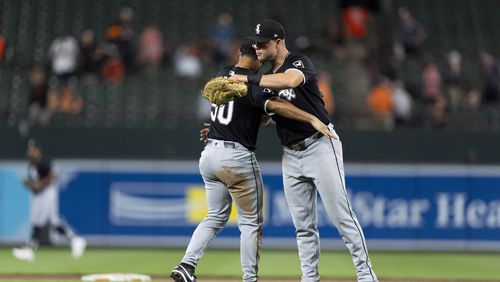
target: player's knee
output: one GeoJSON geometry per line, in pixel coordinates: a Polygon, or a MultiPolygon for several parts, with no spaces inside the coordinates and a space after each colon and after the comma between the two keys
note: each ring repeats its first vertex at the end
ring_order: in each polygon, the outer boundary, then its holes
{"type": "Polygon", "coordinates": [[[318,237],[319,235],[318,231],[317,229],[313,227],[310,227],[306,229],[296,229],[296,236],[299,237],[318,237]]]}
{"type": "Polygon", "coordinates": [[[223,228],[227,223],[229,219],[229,215],[221,214],[207,214],[207,216],[205,219],[206,222],[214,228],[223,228]]]}

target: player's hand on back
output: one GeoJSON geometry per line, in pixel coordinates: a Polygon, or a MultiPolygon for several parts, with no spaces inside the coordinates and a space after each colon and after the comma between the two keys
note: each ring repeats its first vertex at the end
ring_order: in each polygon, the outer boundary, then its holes
{"type": "Polygon", "coordinates": [[[325,124],[318,119],[315,119],[311,124],[317,131],[321,133],[328,138],[338,139],[338,136],[328,128],[325,124]]]}
{"type": "Polygon", "coordinates": [[[210,123],[204,123],[204,127],[200,130],[200,139],[198,139],[202,142],[205,142],[207,140],[209,131],[210,123]]]}

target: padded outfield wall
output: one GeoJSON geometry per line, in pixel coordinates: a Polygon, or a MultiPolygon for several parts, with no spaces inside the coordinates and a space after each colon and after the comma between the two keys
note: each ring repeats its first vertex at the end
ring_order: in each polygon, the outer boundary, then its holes
{"type": "MultiPolygon", "coordinates": [[[[491,251],[500,249],[500,166],[427,165],[347,164],[346,169],[348,192],[353,206],[363,227],[370,249],[410,249],[477,250],[491,251]]],[[[161,161],[104,161],[60,160],[55,162],[61,175],[60,196],[60,211],[64,218],[93,245],[108,246],[169,246],[184,247],[196,225],[204,216],[206,212],[203,183],[197,169],[197,163],[190,161],[165,162],[161,161]]],[[[14,244],[25,241],[29,235],[29,193],[21,186],[21,180],[26,168],[25,162],[0,162],[0,243],[14,244]]],[[[265,186],[265,205],[264,246],[276,248],[295,248],[294,230],[284,197],[279,163],[267,162],[261,164],[265,186]]],[[[337,232],[328,219],[322,205],[318,205],[318,216],[323,249],[344,248],[337,232]]],[[[240,239],[234,212],[227,227],[214,242],[214,246],[236,248],[240,239]]]]}

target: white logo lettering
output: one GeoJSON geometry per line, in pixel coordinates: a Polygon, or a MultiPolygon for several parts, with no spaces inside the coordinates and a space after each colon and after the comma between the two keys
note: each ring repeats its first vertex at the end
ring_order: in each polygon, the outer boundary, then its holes
{"type": "Polygon", "coordinates": [[[436,228],[465,228],[469,227],[473,229],[487,228],[492,229],[496,229],[500,227],[500,201],[497,200],[489,202],[482,199],[476,199],[469,201],[466,193],[458,193],[454,194],[450,193],[440,193],[437,197],[437,213],[436,228]]]}
{"type": "Polygon", "coordinates": [[[383,228],[387,227],[392,228],[418,228],[424,225],[424,214],[430,209],[430,202],[426,199],[415,199],[409,200],[401,198],[389,199],[366,192],[362,192],[354,195],[352,203],[354,208],[357,212],[358,217],[361,223],[365,226],[373,226],[377,228],[383,228]]]}
{"type": "Polygon", "coordinates": [[[255,29],[256,34],[259,35],[260,33],[260,24],[257,24],[256,28],[255,29]]]}
{"type": "Polygon", "coordinates": [[[438,228],[449,228],[447,227],[463,228],[465,225],[465,219],[464,215],[466,198],[465,194],[461,193],[456,194],[452,196],[448,193],[440,193],[437,197],[437,219],[436,224],[438,228]]]}

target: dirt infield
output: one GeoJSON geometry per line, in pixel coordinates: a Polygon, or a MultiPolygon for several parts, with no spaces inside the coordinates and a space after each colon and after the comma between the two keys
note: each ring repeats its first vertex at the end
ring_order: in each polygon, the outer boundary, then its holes
{"type": "MultiPolygon", "coordinates": [[[[79,281],[82,275],[74,274],[0,274],[0,281],[24,280],[25,281],[66,281],[70,280],[79,281]]],[[[389,278],[380,278],[380,281],[395,282],[492,282],[495,280],[458,280],[436,279],[389,278]]],[[[199,276],[198,280],[206,282],[216,282],[220,281],[227,282],[237,282],[241,281],[241,277],[229,276],[199,276]]],[[[272,276],[270,277],[261,277],[261,281],[283,282],[298,281],[299,277],[292,277],[288,276],[282,277],[272,276]]],[[[344,278],[322,277],[322,282],[353,282],[353,279],[344,278]]],[[[152,281],[171,281],[171,279],[167,276],[152,276],[152,281]]]]}

